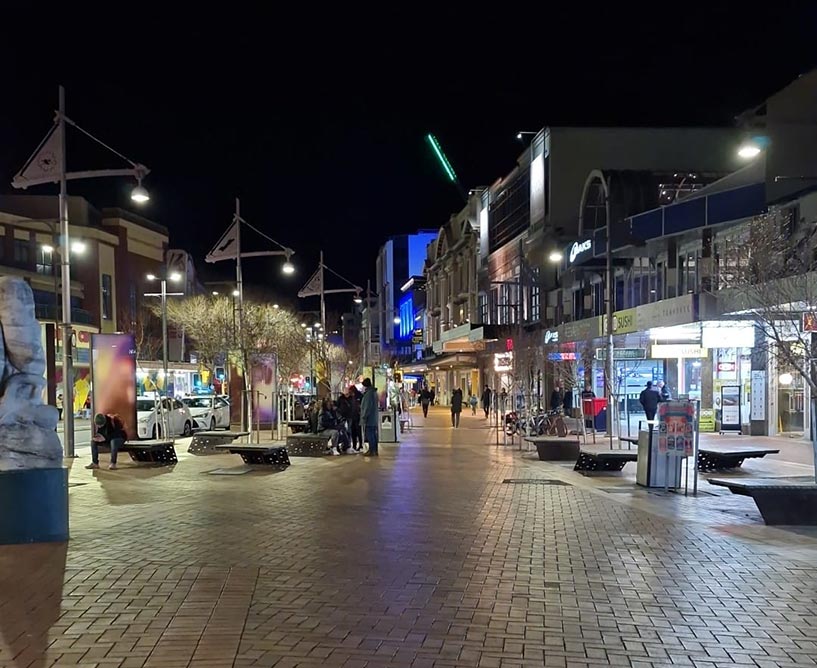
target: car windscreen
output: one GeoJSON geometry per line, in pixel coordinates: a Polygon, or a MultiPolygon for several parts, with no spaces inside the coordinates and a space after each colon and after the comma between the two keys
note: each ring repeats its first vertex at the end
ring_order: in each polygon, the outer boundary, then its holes
{"type": "Polygon", "coordinates": [[[156,408],[153,400],[137,400],[136,407],[137,412],[147,412],[152,411],[156,408]]]}
{"type": "Polygon", "coordinates": [[[187,398],[183,399],[183,403],[190,408],[210,408],[212,405],[212,399],[203,397],[201,398],[187,398]]]}

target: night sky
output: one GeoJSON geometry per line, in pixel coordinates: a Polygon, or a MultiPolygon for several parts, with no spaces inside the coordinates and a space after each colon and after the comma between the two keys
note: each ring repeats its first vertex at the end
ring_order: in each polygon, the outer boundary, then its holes
{"type": "MultiPolygon", "coordinates": [[[[50,125],[59,82],[66,86],[68,116],[152,171],[146,184],[153,198],[143,214],[169,227],[172,246],[188,249],[200,261],[229,223],[235,195],[241,196],[244,218],[296,251],[297,274],[281,290],[292,297],[315,267],[320,247],[325,250],[327,264],[361,284],[373,276],[375,253],[387,236],[441,226],[463,203],[434,160],[422,138],[429,130],[438,136],[465,188],[489,184],[512,169],[523,146],[514,133],[550,125],[730,125],[736,113],[755,105],[817,62],[817,2],[777,2],[773,16],[751,13],[743,3],[607,3],[595,13],[588,3],[575,3],[576,9],[539,13],[500,2],[504,14],[479,22],[476,3],[455,11],[417,5],[382,5],[378,13],[359,13],[345,5],[329,13],[310,2],[299,15],[274,12],[225,16],[230,5],[195,5],[197,13],[178,18],[149,5],[118,5],[117,15],[67,13],[26,14],[5,8],[0,30],[2,81],[0,100],[0,192],[11,192],[9,181],[50,125]]],[[[71,183],[70,193],[88,195],[98,206],[129,205],[126,181],[71,183]]],[[[75,137],[69,145],[69,169],[112,166],[75,137]]],[[[248,279],[267,283],[280,277],[271,260],[247,261],[248,279]]],[[[264,250],[262,241],[248,241],[249,250],[264,250]]]]}

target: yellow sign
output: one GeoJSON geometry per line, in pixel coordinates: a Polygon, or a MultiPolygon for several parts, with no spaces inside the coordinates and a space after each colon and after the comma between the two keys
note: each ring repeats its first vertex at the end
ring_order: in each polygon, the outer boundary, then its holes
{"type": "Polygon", "coordinates": [[[710,433],[715,431],[715,411],[712,409],[700,409],[699,416],[699,430],[701,433],[708,432],[710,433]]]}
{"type": "Polygon", "coordinates": [[[616,334],[632,333],[637,331],[636,309],[634,308],[614,312],[613,317],[613,332],[616,334]]]}
{"type": "Polygon", "coordinates": [[[653,344],[651,348],[651,359],[678,358],[702,358],[706,357],[708,353],[708,349],[700,347],[699,345],[679,344],[653,344]]]}

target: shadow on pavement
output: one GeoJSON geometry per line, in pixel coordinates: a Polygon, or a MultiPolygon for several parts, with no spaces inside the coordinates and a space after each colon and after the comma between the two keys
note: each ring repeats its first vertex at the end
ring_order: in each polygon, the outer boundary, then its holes
{"type": "Polygon", "coordinates": [[[0,547],[0,589],[3,598],[0,608],[0,633],[5,641],[6,648],[0,649],[0,663],[4,666],[43,668],[51,661],[47,659],[47,649],[49,642],[49,632],[60,616],[68,543],[39,543],[41,544],[5,546],[0,547]],[[3,654],[8,650],[9,656],[3,654]]]}

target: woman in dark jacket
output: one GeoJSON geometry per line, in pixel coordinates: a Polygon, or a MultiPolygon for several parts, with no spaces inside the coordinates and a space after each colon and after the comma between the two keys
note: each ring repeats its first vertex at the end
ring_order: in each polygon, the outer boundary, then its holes
{"type": "Polygon", "coordinates": [[[461,389],[455,388],[452,393],[451,403],[452,427],[458,428],[460,421],[460,415],[462,411],[463,394],[461,389]]]}

